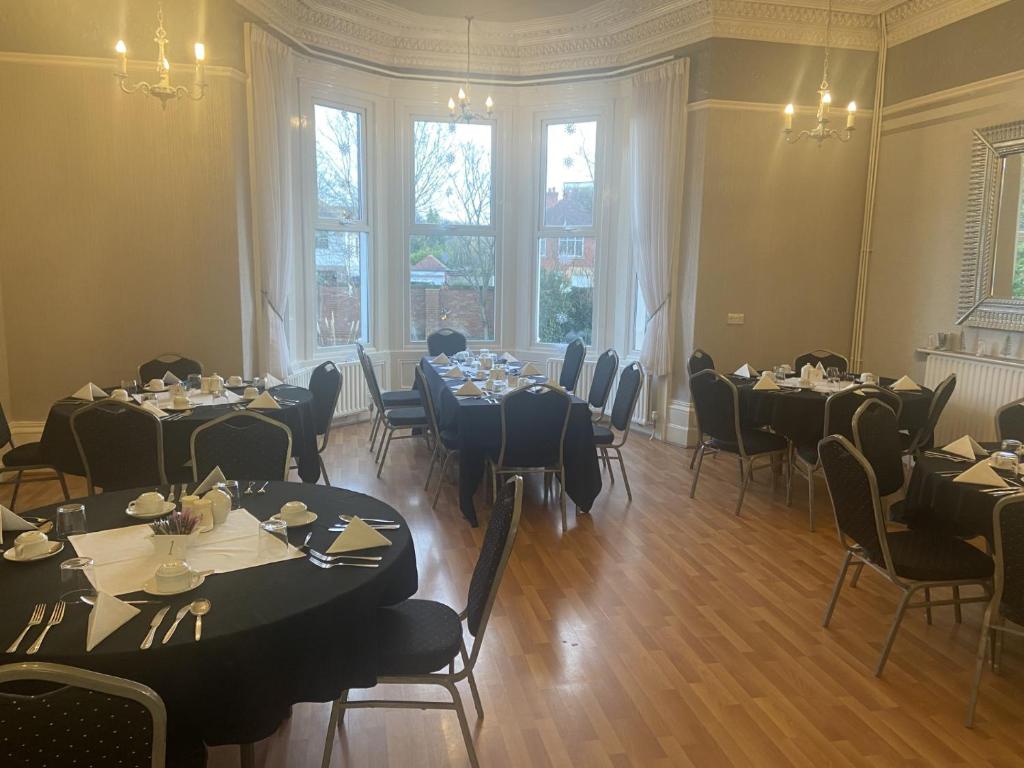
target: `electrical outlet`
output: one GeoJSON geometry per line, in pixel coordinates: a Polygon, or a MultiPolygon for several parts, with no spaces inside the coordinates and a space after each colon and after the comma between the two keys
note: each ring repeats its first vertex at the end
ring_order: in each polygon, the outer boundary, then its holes
{"type": "Polygon", "coordinates": [[[740,325],[744,324],[744,313],[729,313],[727,316],[727,324],[732,325],[740,325]]]}

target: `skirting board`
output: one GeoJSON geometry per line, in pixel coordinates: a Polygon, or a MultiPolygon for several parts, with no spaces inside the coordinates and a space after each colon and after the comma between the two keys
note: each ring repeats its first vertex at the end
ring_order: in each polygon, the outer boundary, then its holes
{"type": "Polygon", "coordinates": [[[45,421],[13,421],[10,424],[14,445],[21,445],[27,442],[40,441],[45,424],[45,421]]]}
{"type": "Polygon", "coordinates": [[[697,443],[695,412],[691,403],[686,401],[674,400],[669,403],[668,414],[668,424],[666,439],[669,443],[686,447],[693,447],[697,443]]]}

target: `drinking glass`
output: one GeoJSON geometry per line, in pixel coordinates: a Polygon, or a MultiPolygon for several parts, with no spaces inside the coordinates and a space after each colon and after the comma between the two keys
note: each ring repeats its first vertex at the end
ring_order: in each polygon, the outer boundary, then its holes
{"type": "Polygon", "coordinates": [[[276,557],[284,556],[288,550],[287,523],[280,519],[270,519],[260,523],[258,535],[258,549],[260,555],[276,557]]]}
{"type": "Polygon", "coordinates": [[[55,523],[55,537],[64,541],[70,536],[87,532],[86,509],[83,504],[76,503],[63,505],[57,508],[55,523]]]}
{"type": "Polygon", "coordinates": [[[224,482],[218,483],[215,487],[227,493],[231,498],[232,510],[239,509],[241,504],[239,484],[237,480],[229,480],[224,482]]]}
{"type": "Polygon", "coordinates": [[[62,562],[59,567],[60,572],[61,600],[65,602],[76,602],[82,597],[95,597],[96,593],[93,583],[95,575],[95,564],[93,558],[77,557],[62,562]]]}
{"type": "Polygon", "coordinates": [[[786,377],[786,371],[785,366],[781,365],[773,367],[773,375],[776,382],[781,382],[785,381],[786,377]]]}
{"type": "Polygon", "coordinates": [[[189,374],[187,378],[187,385],[188,389],[193,390],[201,390],[201,374],[189,374]]]}
{"type": "Polygon", "coordinates": [[[137,380],[133,379],[128,379],[124,380],[121,380],[121,388],[125,390],[129,395],[137,394],[138,390],[138,384],[137,380]]]}
{"type": "Polygon", "coordinates": [[[834,383],[838,382],[840,378],[840,373],[838,367],[828,367],[826,370],[826,376],[829,382],[834,383]]]}

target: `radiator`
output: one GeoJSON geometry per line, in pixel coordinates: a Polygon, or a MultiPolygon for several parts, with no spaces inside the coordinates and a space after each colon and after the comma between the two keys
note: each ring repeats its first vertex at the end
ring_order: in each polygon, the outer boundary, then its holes
{"type": "MultiPolygon", "coordinates": [[[[650,394],[651,390],[651,377],[645,374],[641,390],[634,413],[633,423],[646,426],[653,424],[650,394]]],[[[590,388],[594,373],[596,361],[585,361],[580,376],[576,389],[577,396],[585,398],[590,388]]],[[[546,375],[550,381],[557,382],[563,366],[563,361],[560,357],[547,359],[546,375]]],[[[611,408],[618,385],[618,375],[625,366],[620,366],[610,393],[605,413],[610,413],[611,408]]]]}
{"type": "MultiPolygon", "coordinates": [[[[334,416],[338,418],[367,413],[371,398],[358,360],[336,363],[342,375],[342,386],[334,416]]],[[[285,379],[285,383],[295,386],[307,388],[313,368],[307,368],[292,374],[285,379]]],[[[374,360],[374,367],[381,389],[385,389],[385,363],[374,360]]]]}
{"type": "Polygon", "coordinates": [[[964,434],[969,434],[979,441],[991,441],[995,439],[995,412],[1002,405],[1024,396],[1024,367],[1004,364],[985,359],[958,355],[928,354],[925,372],[925,385],[933,388],[951,373],[955,373],[957,378],[955,390],[939,421],[936,431],[936,444],[944,444],[964,434]]]}

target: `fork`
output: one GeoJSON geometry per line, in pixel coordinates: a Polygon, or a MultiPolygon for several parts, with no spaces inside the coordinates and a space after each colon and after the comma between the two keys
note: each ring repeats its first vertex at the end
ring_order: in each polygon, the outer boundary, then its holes
{"type": "Polygon", "coordinates": [[[269,481],[268,481],[263,483],[263,485],[255,492],[259,495],[265,494],[266,493],[266,489],[269,484],[269,481]]]}
{"type": "Polygon", "coordinates": [[[373,562],[381,562],[382,556],[360,556],[345,554],[343,553],[334,555],[322,553],[312,548],[309,544],[312,535],[311,531],[300,546],[300,548],[308,550],[311,555],[326,562],[332,562],[343,558],[373,562]]]}
{"type": "Polygon", "coordinates": [[[246,489],[242,495],[252,495],[254,486],[255,486],[255,481],[250,481],[246,489]]]}
{"type": "Polygon", "coordinates": [[[39,625],[42,621],[46,611],[46,603],[36,604],[30,618],[28,623],[16,639],[6,650],[7,653],[15,653],[21,642],[32,627],[39,625]]]}
{"type": "Polygon", "coordinates": [[[46,625],[44,627],[40,635],[27,651],[29,655],[35,654],[39,649],[49,630],[61,622],[64,616],[65,608],[65,603],[62,601],[58,601],[55,606],[46,625]]]}
{"type": "Polygon", "coordinates": [[[312,557],[307,558],[309,562],[323,569],[327,569],[344,566],[370,568],[378,568],[380,564],[372,563],[364,563],[344,562],[340,561],[336,562],[327,562],[311,556],[312,557]]]}

